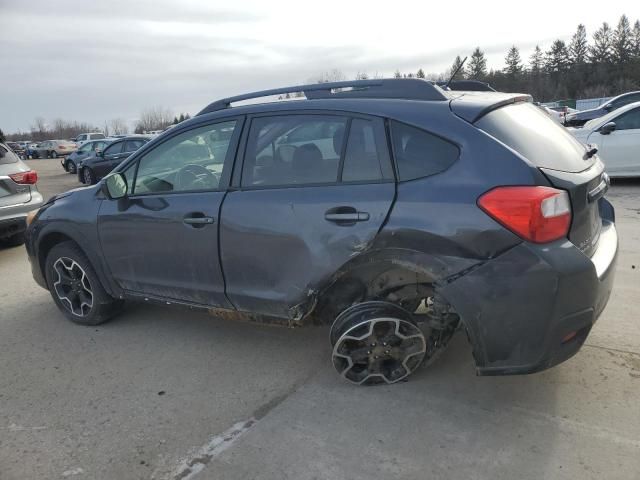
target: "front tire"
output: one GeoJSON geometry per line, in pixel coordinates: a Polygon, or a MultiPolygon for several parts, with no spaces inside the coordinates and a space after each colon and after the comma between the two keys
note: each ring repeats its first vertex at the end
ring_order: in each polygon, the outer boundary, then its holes
{"type": "Polygon", "coordinates": [[[45,262],[45,273],[48,287],[55,303],[65,316],[73,322],[83,325],[98,325],[106,321],[119,311],[122,302],[113,298],[106,292],[90,262],[81,250],[74,242],[68,241],[54,246],[49,253],[45,262]]]}
{"type": "Polygon", "coordinates": [[[75,163],[71,160],[68,160],[66,164],[66,168],[67,172],[72,174],[76,174],[76,167],[75,163]]]}
{"type": "Polygon", "coordinates": [[[85,167],[83,170],[83,175],[84,183],[88,185],[94,185],[96,182],[96,177],[94,172],[89,167],[85,167]]]}

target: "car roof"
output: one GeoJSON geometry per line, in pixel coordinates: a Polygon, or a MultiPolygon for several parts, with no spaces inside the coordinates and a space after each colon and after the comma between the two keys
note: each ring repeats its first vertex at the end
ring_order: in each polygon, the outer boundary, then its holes
{"type": "Polygon", "coordinates": [[[403,120],[404,114],[419,108],[421,112],[428,107],[431,114],[439,111],[449,115],[456,105],[454,113],[470,121],[474,121],[491,109],[518,101],[532,101],[529,95],[494,92],[445,91],[427,80],[413,79],[386,79],[366,81],[339,82],[297,86],[251,93],[222,99],[210,104],[195,116],[181,123],[178,127],[185,127],[214,119],[252,114],[300,111],[328,110],[338,112],[366,114],[403,120]],[[288,93],[302,92],[306,93],[306,97],[233,106],[232,103],[288,93]]]}

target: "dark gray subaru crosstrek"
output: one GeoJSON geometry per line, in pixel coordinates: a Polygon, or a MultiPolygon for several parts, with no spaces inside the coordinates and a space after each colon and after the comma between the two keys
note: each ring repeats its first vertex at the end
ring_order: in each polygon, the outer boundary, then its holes
{"type": "Polygon", "coordinates": [[[281,320],[293,325],[315,322],[331,324],[332,362],[342,377],[357,384],[394,383],[407,377],[422,363],[435,357],[459,326],[467,330],[479,375],[532,373],[552,366],[577,353],[608,300],[612,287],[618,241],[612,205],[604,198],[609,183],[600,160],[530,102],[529,96],[488,92],[450,92],[416,78],[319,84],[264,91],[216,101],[194,117],[147,143],[96,186],[60,194],[40,208],[29,228],[27,246],[35,280],[50,291],[61,312],[77,323],[96,325],[120,310],[124,299],[138,299],[247,313],[252,319],[281,320]],[[231,107],[235,101],[303,91],[303,100],[231,107]]]}

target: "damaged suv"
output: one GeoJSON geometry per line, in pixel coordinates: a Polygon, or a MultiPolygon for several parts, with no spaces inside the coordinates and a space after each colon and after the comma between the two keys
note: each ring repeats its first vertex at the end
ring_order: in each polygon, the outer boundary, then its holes
{"type": "Polygon", "coordinates": [[[55,196],[33,215],[27,233],[27,248],[35,280],[50,291],[55,303],[68,318],[80,324],[97,325],[118,312],[127,298],[239,312],[255,319],[281,320],[290,325],[329,323],[333,365],[344,379],[359,384],[394,383],[404,379],[443,349],[458,327],[467,331],[479,375],[532,373],[552,366],[576,354],[609,299],[618,244],[613,207],[604,197],[609,185],[601,160],[532,104],[528,96],[490,92],[452,92],[418,79],[390,79],[317,84],[263,91],[220,100],[142,147],[97,185],[55,196]],[[246,99],[303,92],[305,96],[293,101],[231,106],[246,99]]]}

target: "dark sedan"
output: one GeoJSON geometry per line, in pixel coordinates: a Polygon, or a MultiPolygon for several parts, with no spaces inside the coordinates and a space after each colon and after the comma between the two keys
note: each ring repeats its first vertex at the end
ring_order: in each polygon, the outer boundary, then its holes
{"type": "Polygon", "coordinates": [[[95,156],[97,152],[103,151],[112,140],[110,139],[102,139],[100,140],[93,140],[85,143],[76,151],[65,158],[61,158],[61,164],[64,170],[72,174],[77,174],[77,167],[81,161],[91,156],[95,156]]]}
{"type": "Polygon", "coordinates": [[[596,108],[580,111],[573,113],[568,113],[565,118],[565,125],[567,126],[580,127],[590,120],[602,117],[608,113],[628,104],[640,101],[640,91],[633,91],[617,96],[596,108]]]}
{"type": "Polygon", "coordinates": [[[82,183],[90,185],[94,184],[109,173],[126,158],[145,144],[150,141],[150,138],[141,136],[129,136],[112,142],[102,151],[95,152],[80,162],[77,168],[78,179],[82,183]]]}

